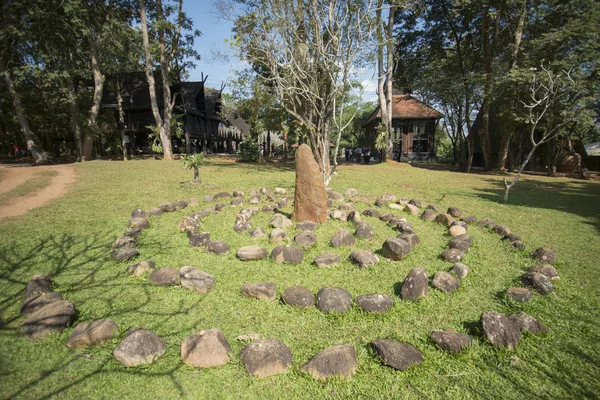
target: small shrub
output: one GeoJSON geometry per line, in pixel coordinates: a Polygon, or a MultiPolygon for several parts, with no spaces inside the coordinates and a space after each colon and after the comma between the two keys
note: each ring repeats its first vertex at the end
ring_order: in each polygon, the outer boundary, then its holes
{"type": "Polygon", "coordinates": [[[260,153],[258,144],[255,139],[249,138],[240,143],[238,153],[242,160],[247,161],[251,161],[255,162],[259,160],[260,153]]]}

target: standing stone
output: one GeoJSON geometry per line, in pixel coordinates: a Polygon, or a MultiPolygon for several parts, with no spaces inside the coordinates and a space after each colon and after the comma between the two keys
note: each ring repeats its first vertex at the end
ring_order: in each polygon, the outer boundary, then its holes
{"type": "Polygon", "coordinates": [[[148,218],[148,214],[143,210],[140,208],[136,208],[136,209],[132,211],[130,215],[130,219],[139,218],[148,218]]]}
{"type": "Polygon", "coordinates": [[[283,246],[278,246],[273,249],[270,256],[273,261],[279,264],[283,263],[292,264],[299,264],[303,261],[304,253],[303,249],[299,246],[287,245],[281,245],[283,246]]]}
{"type": "Polygon", "coordinates": [[[178,227],[179,231],[184,232],[192,232],[198,229],[198,222],[193,217],[189,216],[184,216],[180,222],[179,223],[178,227]]]}
{"type": "Polygon", "coordinates": [[[300,308],[308,308],[313,307],[315,302],[315,298],[312,292],[305,288],[300,286],[294,286],[289,288],[283,293],[282,298],[283,302],[288,305],[300,308]]]}
{"type": "Polygon", "coordinates": [[[319,223],[323,223],[327,217],[327,194],[325,190],[325,186],[317,163],[313,155],[311,150],[307,145],[303,144],[298,147],[296,154],[296,180],[295,187],[294,208],[292,219],[296,221],[311,221],[319,223]]]}
{"type": "Polygon", "coordinates": [[[537,248],[532,254],[533,257],[538,259],[540,262],[547,263],[553,263],[553,262],[557,261],[557,257],[553,250],[552,250],[548,248],[537,248]]]}
{"type": "Polygon", "coordinates": [[[513,350],[521,338],[521,333],[520,326],[512,321],[507,317],[496,312],[484,312],[481,317],[481,321],[484,333],[489,342],[495,346],[501,348],[506,348],[513,350]]]}
{"type": "Polygon", "coordinates": [[[269,282],[259,282],[261,283],[249,284],[243,284],[241,291],[244,296],[249,298],[262,300],[269,301],[274,301],[276,292],[276,287],[275,283],[269,282]]]}
{"type": "Polygon", "coordinates": [[[27,319],[20,329],[21,334],[29,339],[36,340],[45,337],[54,332],[62,332],[70,323],[72,318],[75,313],[75,306],[70,302],[61,300],[50,303],[36,311],[27,319]]]}
{"type": "Polygon", "coordinates": [[[115,359],[128,367],[133,367],[144,364],[150,364],[163,355],[166,351],[166,344],[157,335],[143,327],[136,327],[129,331],[125,338],[118,344],[113,353],[115,359]]]}
{"type": "Polygon", "coordinates": [[[180,274],[179,270],[172,268],[160,268],[154,270],[149,277],[150,282],[160,286],[171,286],[180,284],[180,274]]]}
{"type": "Polygon", "coordinates": [[[451,293],[456,290],[460,286],[460,282],[457,278],[445,271],[441,271],[436,273],[431,284],[435,287],[447,293],[451,293]]]}
{"type": "Polygon", "coordinates": [[[516,302],[520,302],[527,303],[529,302],[531,298],[531,293],[529,289],[517,287],[513,287],[506,290],[507,297],[516,302]]]}
{"type": "Polygon", "coordinates": [[[229,343],[220,329],[214,328],[195,333],[184,338],[181,347],[181,357],[183,362],[190,367],[209,368],[224,365],[231,359],[231,348],[229,343]]]}
{"type": "Polygon", "coordinates": [[[248,344],[242,351],[240,355],[241,360],[249,374],[258,378],[262,378],[285,373],[290,368],[292,361],[292,354],[289,348],[282,342],[276,339],[262,339],[248,344]]]}
{"type": "Polygon", "coordinates": [[[179,269],[181,286],[194,291],[200,294],[207,294],[214,285],[215,281],[213,276],[198,269],[194,268],[190,266],[185,266],[179,269]]]}
{"type": "Polygon", "coordinates": [[[406,300],[415,301],[422,297],[426,297],[428,294],[428,278],[426,273],[424,269],[418,268],[413,268],[409,273],[403,283],[401,289],[401,294],[402,298],[406,300]]]}
{"type": "Polygon", "coordinates": [[[402,259],[411,252],[412,248],[409,242],[403,239],[397,238],[388,238],[384,243],[381,250],[381,253],[383,257],[397,261],[402,259]]]}
{"type": "Polygon", "coordinates": [[[355,224],[361,222],[360,212],[355,210],[351,211],[350,211],[348,215],[348,220],[355,224]]]}
{"type": "Polygon", "coordinates": [[[393,303],[393,299],[389,295],[383,294],[367,294],[356,297],[356,304],[362,309],[367,312],[378,313],[383,313],[388,311],[392,307],[393,303]]]}
{"type": "Polygon", "coordinates": [[[339,264],[341,260],[341,258],[339,254],[335,254],[323,253],[314,258],[314,263],[319,267],[330,267],[339,264]]]}
{"type": "Polygon", "coordinates": [[[250,245],[252,246],[243,246],[236,252],[236,256],[242,261],[260,260],[266,258],[268,254],[267,250],[259,246],[250,245]]]}
{"type": "Polygon", "coordinates": [[[338,313],[343,313],[349,310],[352,305],[352,296],[345,290],[339,287],[325,287],[320,289],[317,295],[317,306],[321,312],[325,313],[325,314],[333,312],[338,313]]]}
{"type": "Polygon", "coordinates": [[[354,347],[350,344],[342,344],[329,347],[315,356],[309,361],[303,365],[301,369],[311,375],[314,379],[321,380],[326,380],[330,378],[337,377],[343,379],[349,378],[354,375],[358,366],[357,356],[354,347]]]}
{"type": "Polygon", "coordinates": [[[352,246],[356,243],[354,237],[351,232],[342,229],[338,229],[331,240],[332,247],[352,246]]]}
{"type": "Polygon", "coordinates": [[[461,334],[452,329],[448,328],[444,330],[437,330],[432,332],[430,336],[433,342],[434,342],[444,350],[453,353],[458,353],[460,352],[471,344],[473,340],[471,336],[465,334],[461,334]]]}
{"type": "Polygon", "coordinates": [[[130,265],[127,269],[127,273],[135,276],[138,277],[150,270],[154,270],[156,266],[155,262],[150,260],[146,260],[130,265]]]}
{"type": "Polygon", "coordinates": [[[119,330],[117,325],[114,321],[107,319],[102,319],[91,322],[82,322],[77,325],[67,340],[67,346],[79,349],[83,348],[85,346],[92,346],[109,341],[118,336],[119,330]]]}
{"type": "Polygon", "coordinates": [[[398,370],[404,371],[413,365],[419,364],[423,362],[423,356],[420,350],[410,344],[390,339],[372,340],[371,345],[381,358],[383,360],[384,364],[398,370]]]}
{"type": "Polygon", "coordinates": [[[317,241],[317,237],[315,233],[311,231],[302,231],[302,232],[298,234],[294,237],[294,241],[300,245],[305,248],[308,248],[316,244],[317,241]]]}
{"type": "Polygon", "coordinates": [[[351,260],[357,264],[358,264],[360,268],[366,268],[374,265],[379,262],[379,258],[372,252],[368,250],[360,249],[362,250],[357,250],[352,252],[350,256],[351,260]]]}

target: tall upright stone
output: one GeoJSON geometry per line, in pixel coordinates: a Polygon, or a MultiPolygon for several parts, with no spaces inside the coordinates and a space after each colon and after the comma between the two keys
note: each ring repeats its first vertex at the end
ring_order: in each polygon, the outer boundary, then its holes
{"type": "Polygon", "coordinates": [[[325,221],[327,217],[327,196],[319,167],[314,157],[310,148],[305,144],[298,146],[296,154],[296,177],[294,207],[292,219],[296,221],[311,221],[321,223],[325,221]]]}

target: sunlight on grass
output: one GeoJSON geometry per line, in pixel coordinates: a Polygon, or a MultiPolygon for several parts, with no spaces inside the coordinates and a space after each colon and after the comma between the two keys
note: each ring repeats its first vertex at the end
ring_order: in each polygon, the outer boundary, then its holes
{"type": "MultiPolygon", "coordinates": [[[[422,242],[404,261],[382,261],[362,271],[349,261],[350,248],[333,249],[328,243],[338,227],[353,230],[351,224],[331,220],[317,229],[318,244],[307,250],[300,265],[279,265],[266,260],[242,263],[234,256],[238,247],[256,243],[270,251],[276,246],[265,239],[254,242],[247,233],[234,233],[235,206],[203,219],[201,229],[232,246],[229,254],[217,256],[189,246],[187,236],[176,229],[183,215],[216,204],[202,199],[221,191],[249,190],[277,186],[294,191],[294,164],[248,164],[210,157],[200,171],[200,183],[191,184],[192,174],[178,163],[151,160],[126,162],[95,161],[76,165],[78,179],[71,192],[56,202],[0,224],[0,345],[4,349],[0,366],[0,394],[24,398],[40,397],[97,398],[99,389],[106,398],[386,398],[459,398],[593,397],[600,391],[596,362],[600,357],[597,310],[600,303],[595,252],[600,248],[598,204],[600,184],[529,176],[511,192],[511,205],[501,205],[502,177],[429,170],[398,163],[367,166],[340,166],[331,187],[340,192],[352,186],[362,195],[380,196],[384,191],[409,199],[416,198],[442,207],[457,206],[467,215],[491,218],[512,228],[529,245],[526,251],[513,250],[495,234],[474,225],[468,230],[475,242],[463,261],[472,269],[457,291],[450,295],[430,287],[428,297],[417,303],[402,301],[395,291],[412,267],[424,268],[430,276],[453,265],[438,258],[449,239],[444,227],[401,212],[413,225],[422,242]],[[78,322],[110,317],[120,326],[120,339],[132,327],[143,326],[157,333],[168,344],[165,356],[149,367],[127,369],[113,359],[112,352],[117,342],[76,353],[63,346],[72,329],[34,344],[19,336],[19,306],[25,286],[34,273],[52,276],[55,290],[76,305],[78,322]],[[138,206],[146,210],[166,201],[197,198],[200,205],[150,219],[151,226],[138,239],[139,259],[153,259],[159,268],[191,265],[215,276],[216,286],[204,297],[182,288],[151,286],[147,276],[135,280],[124,272],[128,264],[111,260],[111,243],[125,231],[129,213],[138,206]],[[250,300],[240,296],[241,284],[266,281],[276,282],[278,299],[288,286],[303,285],[315,293],[323,286],[341,286],[354,295],[383,292],[394,297],[393,310],[383,315],[368,315],[356,307],[342,315],[324,315],[316,309],[300,310],[281,304],[250,300]],[[244,344],[235,338],[248,332],[281,339],[293,352],[293,366],[287,374],[261,380],[248,377],[238,356],[244,344]],[[514,352],[495,349],[482,337],[478,321],[482,312],[491,310],[507,313],[524,310],[552,329],[549,334],[537,337],[526,334],[514,352]],[[530,304],[508,303],[502,295],[508,286],[519,285],[520,274],[534,263],[528,253],[541,245],[553,248],[560,258],[556,265],[561,277],[552,296],[535,296],[530,304]],[[232,346],[233,360],[224,367],[192,370],[181,362],[179,348],[184,337],[199,330],[220,327],[232,346]],[[358,372],[352,379],[317,382],[300,371],[302,364],[331,344],[353,343],[359,358],[358,372]],[[411,343],[424,353],[425,362],[404,372],[392,370],[377,359],[367,343],[378,338],[393,338],[411,343]],[[459,355],[444,353],[429,340],[430,331],[449,327],[476,337],[474,345],[459,355]],[[339,266],[322,270],[311,263],[321,252],[337,252],[343,257],[339,266]]],[[[398,234],[379,219],[364,217],[375,228],[373,241],[357,240],[356,247],[378,251],[385,240],[398,234]]],[[[271,213],[257,213],[250,222],[268,232],[271,213]]],[[[356,203],[359,211],[368,206],[356,203]]]]}

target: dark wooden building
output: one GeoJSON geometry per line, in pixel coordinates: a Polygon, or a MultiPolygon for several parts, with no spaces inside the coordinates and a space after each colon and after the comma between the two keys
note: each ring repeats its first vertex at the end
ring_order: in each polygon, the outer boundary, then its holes
{"type": "MultiPolygon", "coordinates": [[[[434,143],[436,130],[439,120],[445,116],[438,111],[418,100],[409,94],[393,94],[392,99],[392,125],[393,159],[399,161],[422,160],[435,160],[436,156],[434,143]]],[[[377,132],[377,127],[381,121],[381,113],[378,106],[363,125],[366,132],[366,144],[373,150],[377,132]]]]}
{"type": "MultiPolygon", "coordinates": [[[[202,151],[206,153],[232,153],[237,151],[239,144],[248,133],[240,121],[227,121],[220,115],[221,101],[221,90],[206,88],[203,81],[196,82],[180,82],[171,86],[171,93],[175,98],[173,114],[183,125],[183,136],[179,139],[173,137],[173,152],[178,153],[194,153],[202,151]]],[[[150,102],[149,87],[144,72],[124,74],[118,77],[118,85],[116,79],[106,79],[113,84],[105,85],[102,101],[102,108],[118,111],[118,104],[117,87],[120,94],[124,117],[123,125],[126,141],[132,152],[137,153],[149,153],[151,144],[149,138],[150,129],[147,127],[155,124],[150,102]]],[[[156,74],[156,87],[158,104],[162,115],[163,107],[163,92],[160,77],[156,74]]]]}

